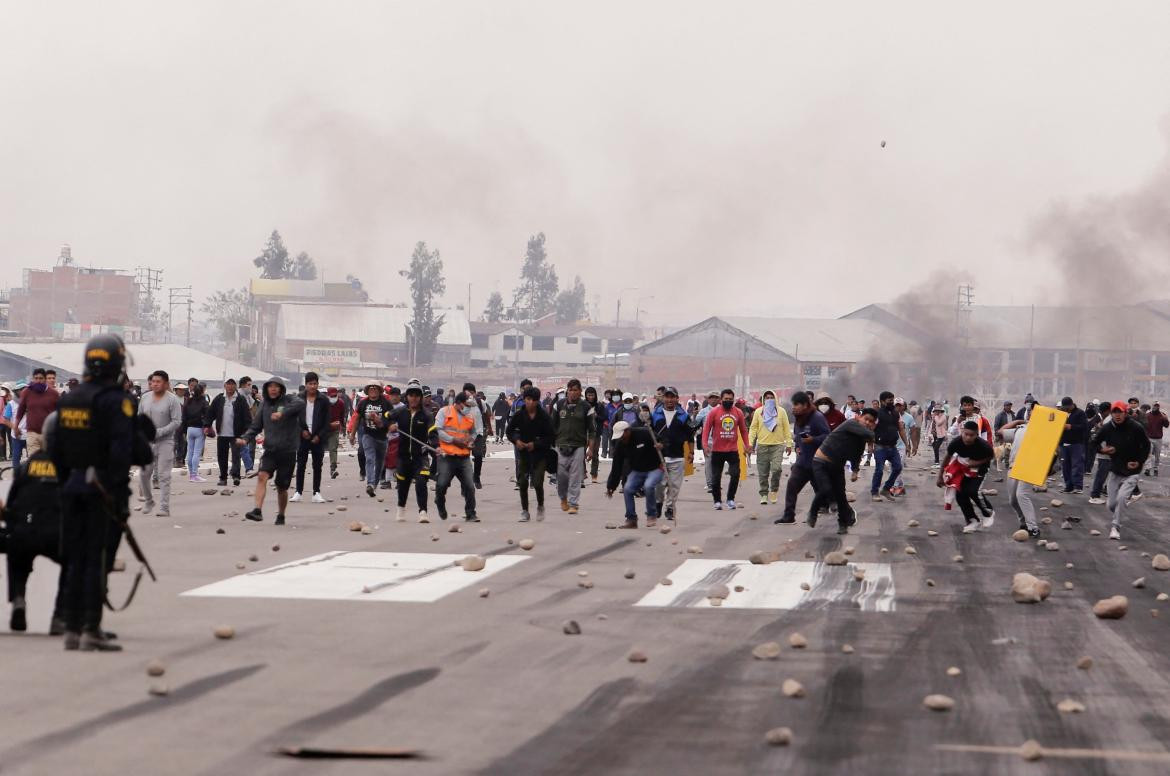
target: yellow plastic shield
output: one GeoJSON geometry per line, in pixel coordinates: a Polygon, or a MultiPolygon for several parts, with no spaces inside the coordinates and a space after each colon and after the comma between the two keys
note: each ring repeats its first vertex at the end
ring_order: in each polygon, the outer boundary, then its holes
{"type": "Polygon", "coordinates": [[[686,442],[684,445],[684,457],[685,461],[684,468],[684,476],[688,477],[694,475],[694,468],[692,447],[692,443],[686,442]]]}
{"type": "Polygon", "coordinates": [[[1010,478],[1037,486],[1044,486],[1051,470],[1054,456],[1066,423],[1068,413],[1055,408],[1036,405],[1033,409],[1027,426],[1027,430],[1016,454],[1016,460],[1009,473],[1010,478]]]}

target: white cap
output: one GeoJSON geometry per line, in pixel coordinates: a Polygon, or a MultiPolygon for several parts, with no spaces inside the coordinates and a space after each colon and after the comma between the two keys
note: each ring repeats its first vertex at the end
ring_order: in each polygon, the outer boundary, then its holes
{"type": "Polygon", "coordinates": [[[624,392],[622,396],[623,402],[628,400],[633,401],[635,397],[632,393],[628,392],[624,392]]]}
{"type": "Polygon", "coordinates": [[[630,428],[630,424],[626,421],[617,421],[612,428],[612,438],[619,438],[626,430],[630,428]]]}

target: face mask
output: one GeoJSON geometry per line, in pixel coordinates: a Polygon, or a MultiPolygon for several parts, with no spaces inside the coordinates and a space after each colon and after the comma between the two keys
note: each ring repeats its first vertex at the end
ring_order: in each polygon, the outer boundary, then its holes
{"type": "Polygon", "coordinates": [[[733,400],[724,400],[720,402],[722,406],[725,410],[730,410],[733,406],[733,400]]]}
{"type": "Polygon", "coordinates": [[[817,409],[823,414],[827,413],[829,410],[829,405],[821,404],[817,405],[817,409]]]}
{"type": "Polygon", "coordinates": [[[627,408],[628,409],[633,407],[633,405],[632,401],[625,401],[627,402],[623,402],[623,407],[627,408]]]}
{"type": "Polygon", "coordinates": [[[774,399],[766,399],[764,403],[766,408],[770,411],[774,411],[775,409],[776,403],[774,399]]]}

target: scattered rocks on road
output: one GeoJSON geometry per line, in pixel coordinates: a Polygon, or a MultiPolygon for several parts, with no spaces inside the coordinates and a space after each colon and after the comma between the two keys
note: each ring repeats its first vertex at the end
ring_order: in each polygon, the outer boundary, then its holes
{"type": "Polygon", "coordinates": [[[786,746],[790,744],[792,740],[792,732],[790,728],[786,727],[778,727],[768,730],[765,734],[765,740],[768,745],[773,746],[786,746]]]}
{"type": "Polygon", "coordinates": [[[271,551],[274,552],[279,552],[281,548],[279,544],[278,544],[271,546],[271,551]]]}
{"type": "Polygon", "coordinates": [[[856,581],[863,581],[865,578],[865,569],[855,568],[853,571],[853,576],[856,581]]]}
{"type": "Polygon", "coordinates": [[[347,506],[344,505],[340,505],[336,507],[336,511],[339,512],[343,512],[347,511],[347,506]]]}
{"type": "Polygon", "coordinates": [[[908,520],[907,526],[910,528],[914,528],[920,525],[919,521],[915,519],[908,520]]]}
{"type": "Polygon", "coordinates": [[[917,549],[911,546],[907,546],[904,551],[906,555],[917,555],[917,549]]]}
{"type": "Polygon", "coordinates": [[[1132,587],[1137,589],[1141,589],[1145,587],[1146,583],[1145,577],[1139,577],[1131,583],[1132,587]]]}
{"type": "Polygon", "coordinates": [[[437,534],[432,534],[430,538],[431,538],[431,541],[436,542],[440,540],[440,538],[437,534]]]}
{"type": "Polygon", "coordinates": [[[765,642],[760,644],[753,648],[752,654],[755,659],[764,660],[774,660],[778,658],[782,650],[781,645],[777,642],[765,642]]]}
{"type": "Polygon", "coordinates": [[[668,525],[664,525],[659,528],[660,534],[668,534],[672,531],[672,527],[668,525]]]}
{"type": "Polygon", "coordinates": [[[627,660],[632,663],[644,663],[648,661],[648,656],[643,651],[635,649],[630,652],[627,656],[627,660]]]}
{"type": "Polygon", "coordinates": [[[854,546],[845,546],[843,549],[844,554],[847,556],[851,556],[855,553],[856,549],[854,546]]]}
{"type": "Polygon", "coordinates": [[[215,627],[213,632],[215,637],[222,640],[232,639],[235,635],[235,631],[233,627],[229,625],[220,625],[215,627]]]}
{"type": "Polygon", "coordinates": [[[946,669],[946,674],[951,677],[956,677],[962,674],[961,669],[955,666],[951,666],[946,669]]]}
{"type": "Polygon", "coordinates": [[[152,660],[147,664],[146,671],[147,675],[153,677],[158,677],[164,675],[166,669],[164,664],[158,660],[152,660]]]}
{"type": "Polygon", "coordinates": [[[1050,502],[1050,506],[1054,508],[1059,508],[1064,506],[1064,502],[1059,499],[1052,499],[1050,502]]]}
{"type": "Polygon", "coordinates": [[[1043,757],[1043,747],[1036,741],[1031,739],[1026,741],[1020,746],[1019,751],[1020,757],[1027,761],[1037,761],[1043,757]]]}
{"type": "Polygon", "coordinates": [[[489,597],[490,593],[490,589],[486,588],[483,588],[478,591],[478,597],[485,598],[489,597]]]}
{"type": "Polygon", "coordinates": [[[458,524],[452,524],[447,531],[450,533],[462,533],[462,527],[458,524]]]}
{"type": "Polygon", "coordinates": [[[849,644],[844,644],[841,648],[842,653],[847,654],[852,654],[856,651],[853,646],[849,644]]]}
{"type": "Polygon", "coordinates": [[[535,546],[535,541],[529,538],[526,538],[519,541],[518,546],[523,550],[528,551],[532,550],[535,546]]]}
{"type": "Polygon", "coordinates": [[[245,569],[247,565],[241,562],[237,562],[239,563],[236,563],[236,569],[241,570],[245,569]]]}
{"type": "Polygon", "coordinates": [[[251,562],[257,562],[259,559],[257,555],[253,554],[249,556],[248,560],[251,562]]]}
{"type": "Polygon", "coordinates": [[[926,696],[923,701],[923,705],[929,709],[935,711],[947,711],[953,708],[955,704],[954,700],[950,697],[942,694],[932,694],[926,696]]]}
{"type": "Polygon", "coordinates": [[[785,679],[781,688],[784,695],[791,698],[803,698],[805,695],[805,689],[801,683],[793,679],[785,679]]]}
{"type": "Polygon", "coordinates": [[[635,570],[631,568],[627,568],[623,575],[625,579],[634,579],[636,575],[635,570]]]}
{"type": "Polygon", "coordinates": [[[1073,699],[1066,698],[1056,703],[1056,708],[1062,713],[1082,713],[1086,710],[1084,704],[1073,699]]]}
{"type": "Polygon", "coordinates": [[[928,530],[927,532],[928,536],[932,537],[936,537],[939,535],[937,531],[933,530],[928,530]]]}
{"type": "Polygon", "coordinates": [[[1077,660],[1076,667],[1082,670],[1087,670],[1091,668],[1093,664],[1093,659],[1088,656],[1083,656],[1077,660]]]}
{"type": "Polygon", "coordinates": [[[1012,539],[1018,542],[1024,542],[1028,541],[1029,537],[1028,531],[1024,529],[1019,529],[1012,534],[1012,539]]]}
{"type": "Polygon", "coordinates": [[[562,630],[565,635],[580,635],[582,631],[578,622],[574,620],[568,620],[563,623],[562,630]]]}
{"type": "Polygon", "coordinates": [[[1048,541],[1045,548],[1049,551],[1058,551],[1059,547],[1058,543],[1053,541],[1048,541]]]}
{"type": "Polygon", "coordinates": [[[209,496],[217,495],[219,491],[215,488],[206,488],[201,491],[202,495],[209,496]]]}
{"type": "Polygon", "coordinates": [[[353,532],[359,532],[363,529],[363,524],[359,521],[351,521],[348,526],[348,529],[353,532]]]}
{"type": "Polygon", "coordinates": [[[806,638],[798,632],[790,635],[788,639],[790,647],[797,649],[802,649],[806,647],[808,643],[806,638]]]}
{"type": "Polygon", "coordinates": [[[1151,563],[1152,568],[1159,571],[1170,571],[1170,558],[1165,554],[1160,553],[1153,556],[1151,563]]]}
{"type": "Polygon", "coordinates": [[[925,579],[925,584],[929,587],[934,587],[936,584],[934,580],[929,578],[925,579]]]}
{"type": "Polygon", "coordinates": [[[956,555],[952,557],[952,561],[956,563],[963,563],[965,558],[961,555],[956,555]]]}
{"type": "Polygon", "coordinates": [[[716,584],[708,588],[707,595],[708,599],[726,599],[730,594],[729,588],[724,584],[716,584]]]}
{"type": "Polygon", "coordinates": [[[217,535],[221,535],[226,534],[226,530],[225,529],[221,527],[222,528],[217,528],[216,533],[217,535]]]}
{"type": "Polygon", "coordinates": [[[745,587],[741,585],[737,585],[733,588],[735,592],[744,592],[745,588],[745,587]]]}
{"type": "Polygon", "coordinates": [[[1012,598],[1018,603],[1037,603],[1046,599],[1051,594],[1051,583],[1046,580],[1040,579],[1031,574],[1022,572],[1014,575],[1011,590],[1012,598]]]}
{"type": "Polygon", "coordinates": [[[1090,529],[1089,534],[1090,536],[1094,537],[1098,537],[1102,534],[1099,530],[1095,529],[1090,529]]]}
{"type": "Polygon", "coordinates": [[[616,530],[618,527],[616,523],[612,522],[607,522],[604,526],[605,529],[610,530],[616,530]]]}
{"type": "Polygon", "coordinates": [[[1068,590],[1072,590],[1075,587],[1073,582],[1071,581],[1065,581],[1063,584],[1064,589],[1068,590]]]}
{"type": "Polygon", "coordinates": [[[1156,599],[1157,601],[1162,602],[1170,600],[1170,595],[1164,592],[1157,594],[1156,599]]]}
{"type": "Polygon", "coordinates": [[[695,554],[695,555],[704,553],[702,547],[696,545],[692,545],[687,548],[686,552],[689,554],[695,554]]]}
{"type": "Polygon", "coordinates": [[[169,686],[164,683],[159,683],[151,683],[148,689],[149,694],[153,696],[167,696],[169,693],[169,686]]]}
{"type": "Polygon", "coordinates": [[[467,555],[459,562],[464,571],[473,572],[480,571],[484,569],[486,565],[486,561],[482,556],[476,555],[467,555]]]}
{"type": "Polygon", "coordinates": [[[673,581],[668,577],[664,577],[659,580],[659,584],[665,586],[669,586],[673,584],[673,581]]]}
{"type": "Polygon", "coordinates": [[[578,587],[585,589],[593,589],[594,585],[593,581],[588,579],[583,579],[578,581],[578,587]]]}
{"type": "Polygon", "coordinates": [[[832,566],[843,566],[848,562],[845,553],[838,551],[831,551],[824,556],[824,564],[832,566]]]}
{"type": "Polygon", "coordinates": [[[810,583],[806,582],[801,582],[800,586],[802,590],[807,591],[811,590],[811,586],[810,583]]]}
{"type": "Polygon", "coordinates": [[[1098,618],[1105,619],[1119,619],[1124,617],[1128,610],[1128,600],[1125,596],[1117,595],[1105,599],[1099,600],[1093,607],[1093,612],[1098,618]]]}

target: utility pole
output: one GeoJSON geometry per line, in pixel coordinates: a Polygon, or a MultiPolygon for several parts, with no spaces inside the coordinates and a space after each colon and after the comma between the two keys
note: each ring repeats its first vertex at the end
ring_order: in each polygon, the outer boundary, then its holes
{"type": "Polygon", "coordinates": [[[176,306],[180,307],[185,304],[188,308],[187,325],[187,345],[190,345],[191,306],[192,300],[191,296],[192,286],[186,287],[173,287],[168,289],[169,294],[168,303],[168,319],[167,342],[171,342],[171,337],[173,318],[173,311],[176,306]]]}
{"type": "Polygon", "coordinates": [[[136,267],[136,283],[138,294],[137,303],[139,324],[143,323],[143,316],[154,314],[154,292],[161,290],[161,280],[162,270],[148,267],[136,267]]]}

